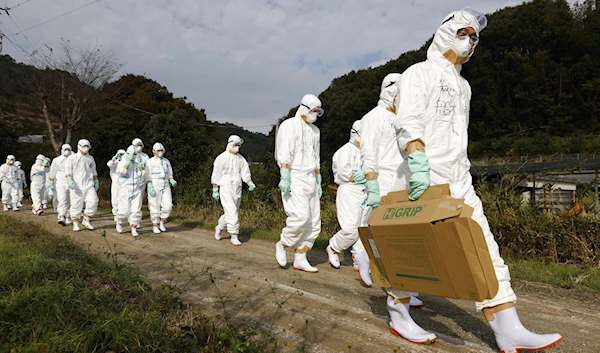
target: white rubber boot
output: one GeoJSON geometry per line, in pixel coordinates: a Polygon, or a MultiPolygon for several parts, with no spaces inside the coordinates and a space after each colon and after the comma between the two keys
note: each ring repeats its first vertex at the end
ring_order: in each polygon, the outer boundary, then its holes
{"type": "Polygon", "coordinates": [[[156,234],[160,234],[161,232],[161,231],[158,226],[157,224],[153,224],[153,233],[156,234]]]}
{"type": "Polygon", "coordinates": [[[116,223],[116,227],[115,227],[117,232],[120,233],[124,232],[123,231],[123,228],[119,220],[117,219],[116,223]]]}
{"type": "Polygon", "coordinates": [[[493,308],[487,308],[483,309],[489,323],[495,334],[496,342],[502,353],[514,353],[522,351],[537,351],[546,349],[554,346],[562,341],[562,336],[559,334],[537,334],[530,331],[525,328],[520,321],[515,307],[513,306],[505,309],[501,309],[493,313],[493,308]],[[492,313],[486,312],[486,310],[491,310],[492,313]]]}
{"type": "Polygon", "coordinates": [[[17,205],[19,208],[24,206],[22,204],[20,201],[17,203],[17,205]]]}
{"type": "Polygon", "coordinates": [[[409,306],[412,307],[419,308],[424,306],[424,305],[423,301],[422,301],[416,297],[412,296],[410,297],[409,306]]]}
{"type": "Polygon", "coordinates": [[[217,225],[215,228],[215,232],[214,236],[217,241],[221,240],[221,235],[222,229],[217,225]]]}
{"type": "Polygon", "coordinates": [[[73,231],[77,232],[81,230],[80,226],[79,225],[79,221],[73,221],[73,231]]]}
{"type": "Polygon", "coordinates": [[[231,234],[230,243],[235,246],[240,246],[243,244],[239,241],[238,237],[238,234],[231,234]]]}
{"type": "Polygon", "coordinates": [[[66,226],[66,220],[64,216],[59,216],[58,219],[58,224],[60,224],[62,226],[66,226]]]}
{"type": "Polygon", "coordinates": [[[391,320],[389,324],[391,333],[415,344],[427,344],[432,343],[437,339],[436,335],[425,330],[415,323],[409,313],[409,304],[397,303],[395,301],[391,296],[387,296],[387,307],[391,320]]]}
{"type": "Polygon", "coordinates": [[[115,221],[113,222],[118,222],[118,217],[116,216],[114,216],[113,220],[115,221]]]}
{"type": "Polygon", "coordinates": [[[36,215],[37,213],[38,212],[34,209],[32,209],[31,213],[32,211],[32,214],[36,215]]]}
{"type": "Polygon", "coordinates": [[[19,211],[19,207],[17,203],[14,203],[13,206],[13,211],[19,211]]]}
{"type": "Polygon", "coordinates": [[[165,226],[165,220],[161,219],[159,224],[159,228],[161,232],[166,232],[167,230],[165,226]]]}
{"type": "Polygon", "coordinates": [[[39,210],[35,213],[39,216],[41,216],[43,214],[43,210],[41,209],[39,210]]]}
{"type": "Polygon", "coordinates": [[[65,225],[69,225],[72,224],[72,219],[71,221],[70,217],[66,217],[65,220],[65,225]]]}
{"type": "Polygon", "coordinates": [[[341,265],[338,253],[333,250],[329,244],[326,248],[326,252],[328,256],[329,262],[332,267],[336,269],[339,269],[341,265]]]}
{"type": "Polygon", "coordinates": [[[370,263],[368,255],[365,249],[356,253],[354,257],[358,265],[359,273],[361,279],[364,285],[368,287],[371,287],[373,283],[370,273],[370,263]]]}
{"type": "Polygon", "coordinates": [[[286,250],[284,246],[281,242],[282,241],[278,241],[275,245],[276,254],[276,260],[280,267],[285,267],[287,264],[287,255],[286,250]]]}
{"type": "Polygon", "coordinates": [[[5,212],[9,211],[9,208],[7,204],[4,204],[3,207],[3,211],[5,212]]]}
{"type": "Polygon", "coordinates": [[[137,230],[137,226],[131,226],[131,234],[135,237],[139,236],[139,234],[137,230]]]}
{"type": "Polygon", "coordinates": [[[48,208],[47,203],[43,203],[42,205],[42,209],[47,209],[48,208]]]}
{"type": "Polygon", "coordinates": [[[86,217],[85,216],[82,222],[82,225],[89,230],[93,230],[95,229],[91,223],[90,219],[86,217]]]}
{"type": "Polygon", "coordinates": [[[315,267],[314,267],[308,262],[306,252],[295,252],[293,266],[295,270],[299,270],[311,273],[315,273],[319,270],[315,267]]]}

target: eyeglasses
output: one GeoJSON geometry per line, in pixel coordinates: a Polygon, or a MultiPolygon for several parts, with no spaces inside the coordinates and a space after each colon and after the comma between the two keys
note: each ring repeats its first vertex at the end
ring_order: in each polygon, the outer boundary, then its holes
{"type": "Polygon", "coordinates": [[[468,36],[470,37],[471,42],[475,44],[478,43],[479,39],[478,35],[477,35],[474,30],[473,33],[469,33],[469,30],[466,28],[462,28],[457,31],[457,37],[461,37],[468,36]]]}
{"type": "Polygon", "coordinates": [[[309,113],[316,113],[318,117],[320,117],[324,114],[324,110],[320,107],[315,107],[311,109],[310,107],[304,104],[300,104],[303,106],[308,109],[309,109],[309,113]]]}

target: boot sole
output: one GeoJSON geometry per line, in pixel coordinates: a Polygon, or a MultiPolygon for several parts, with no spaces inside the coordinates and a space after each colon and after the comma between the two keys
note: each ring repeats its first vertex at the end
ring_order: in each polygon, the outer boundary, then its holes
{"type": "Polygon", "coordinates": [[[230,243],[231,245],[236,246],[240,246],[243,244],[233,244],[231,241],[230,243]]]}
{"type": "MultiPolygon", "coordinates": [[[[520,347],[514,349],[517,353],[519,352],[534,351],[540,351],[548,349],[555,346],[561,342],[562,342],[563,338],[561,336],[561,338],[548,345],[542,347],[530,348],[524,348],[520,347]]],[[[504,353],[511,352],[511,351],[502,350],[501,353],[504,353]]]]}
{"type": "Polygon", "coordinates": [[[423,341],[414,341],[406,338],[397,332],[395,329],[391,328],[390,329],[390,333],[391,333],[395,336],[397,336],[407,341],[415,344],[424,345],[428,345],[434,343],[437,339],[437,337],[431,340],[423,341]]]}
{"type": "Polygon", "coordinates": [[[301,271],[308,273],[318,273],[318,269],[317,271],[309,271],[299,268],[294,267],[294,270],[301,271]]]}

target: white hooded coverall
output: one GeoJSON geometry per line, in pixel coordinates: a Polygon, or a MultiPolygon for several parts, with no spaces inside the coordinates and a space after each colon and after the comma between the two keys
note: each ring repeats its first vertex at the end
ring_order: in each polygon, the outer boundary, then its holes
{"type": "MultiPolygon", "coordinates": [[[[126,153],[118,164],[117,171],[120,175],[119,182],[119,200],[117,210],[117,217],[121,223],[129,222],[130,226],[138,226],[142,218],[142,204],[147,181],[147,176],[143,160],[143,156],[136,154],[129,167],[126,167],[127,155],[126,153]]],[[[132,145],[127,149],[127,153],[132,153],[136,150],[132,145]]]]}
{"type": "Polygon", "coordinates": [[[148,194],[148,207],[150,211],[150,217],[153,224],[159,224],[160,220],[168,218],[172,210],[173,204],[171,187],[169,181],[173,176],[172,167],[169,160],[163,157],[158,157],[154,156],[146,161],[146,167],[156,193],[155,198],[148,194]]]}
{"type": "MultiPolygon", "coordinates": [[[[320,200],[317,189],[315,171],[320,169],[320,130],[313,124],[307,124],[300,116],[309,114],[310,109],[301,104],[293,117],[282,122],[278,130],[276,140],[276,159],[280,169],[283,164],[289,164],[291,182],[290,191],[287,195],[282,192],[282,199],[285,212],[287,214],[286,227],[282,229],[281,242],[284,246],[299,249],[307,248],[311,249],[321,230],[320,205],[320,200]]],[[[321,107],[321,102],[315,95],[305,95],[312,98],[305,104],[311,108],[321,107]]]]}
{"type": "Polygon", "coordinates": [[[49,176],[51,180],[55,181],[55,193],[57,204],[58,218],[68,217],[70,205],[70,191],[66,178],[66,166],[68,158],[61,154],[60,156],[54,158],[51,164],[49,176]]]}
{"type": "Polygon", "coordinates": [[[5,163],[0,166],[0,177],[2,193],[2,203],[5,205],[15,205],[18,201],[18,186],[17,182],[18,176],[18,169],[14,164],[10,166],[5,163]]]}
{"type": "Polygon", "coordinates": [[[18,200],[19,202],[23,200],[24,196],[24,185],[26,182],[26,176],[25,171],[18,167],[17,166],[18,172],[18,183],[17,181],[18,187],[18,200]]]}
{"type": "Polygon", "coordinates": [[[84,155],[80,151],[72,155],[67,159],[66,174],[72,176],[75,184],[75,189],[70,189],[70,198],[71,204],[70,213],[71,219],[75,221],[82,219],[82,209],[85,216],[90,217],[94,216],[97,210],[99,200],[94,185],[94,180],[97,175],[96,166],[94,158],[88,153],[84,155]]]}
{"type": "Polygon", "coordinates": [[[226,150],[217,156],[213,164],[213,170],[211,178],[211,184],[219,186],[219,196],[224,212],[224,214],[219,218],[218,227],[232,234],[239,234],[239,221],[238,212],[241,200],[242,192],[242,182],[247,182],[251,180],[251,175],[248,163],[244,157],[238,153],[234,154],[230,152],[235,142],[228,142],[226,150]]]}
{"type": "MultiPolygon", "coordinates": [[[[112,159],[107,162],[107,166],[109,169],[109,175],[111,179],[111,201],[112,213],[114,217],[117,217],[117,212],[119,196],[119,181],[120,175],[117,171],[118,163],[123,157],[122,155],[117,161],[112,159]]],[[[124,150],[119,150],[122,151],[124,150]]]]}
{"type": "MultiPolygon", "coordinates": [[[[358,227],[364,224],[370,208],[366,206],[367,194],[366,188],[364,184],[356,184],[350,180],[353,174],[362,169],[362,161],[360,156],[361,152],[355,141],[359,138],[352,132],[350,141],[344,145],[334,153],[332,160],[332,169],[334,176],[334,182],[339,185],[337,192],[336,199],[337,218],[341,229],[330,239],[329,243],[331,247],[335,252],[339,253],[355,245],[351,251],[352,254],[365,249],[359,240],[358,227]]],[[[357,131],[361,131],[359,125],[357,131]]],[[[356,121],[353,128],[357,125],[356,121]]]]}
{"type": "MultiPolygon", "coordinates": [[[[425,144],[425,152],[429,160],[431,185],[449,183],[452,197],[462,199],[475,209],[472,218],[482,227],[499,283],[499,290],[495,298],[476,303],[477,310],[516,301],[516,296],[511,287],[508,267],[500,255],[498,246],[490,230],[488,222],[483,212],[482,203],[474,191],[470,169],[470,162],[467,155],[469,113],[471,94],[470,84],[460,74],[462,65],[454,65],[442,55],[451,47],[459,28],[473,27],[479,33],[479,26],[474,17],[468,22],[461,16],[462,22],[456,19],[446,21],[439,27],[427,52],[427,60],[416,64],[408,68],[397,83],[399,92],[397,103],[397,115],[395,126],[398,131],[398,143],[404,155],[408,143],[419,139],[425,144]]],[[[390,292],[398,298],[404,298],[409,296],[401,291],[394,290],[390,292]]],[[[407,166],[401,170],[407,171],[406,180],[411,176],[407,166]]],[[[409,189],[406,182],[402,189],[409,189]]]]}
{"type": "Polygon", "coordinates": [[[36,158],[35,164],[31,167],[30,172],[30,190],[32,202],[32,206],[33,210],[38,211],[42,209],[42,201],[44,189],[46,178],[46,167],[42,166],[45,158],[41,155],[36,158]]]}

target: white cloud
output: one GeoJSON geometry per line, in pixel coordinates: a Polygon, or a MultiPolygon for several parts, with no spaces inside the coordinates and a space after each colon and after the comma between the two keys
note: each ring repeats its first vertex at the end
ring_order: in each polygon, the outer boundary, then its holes
{"type": "MultiPolygon", "coordinates": [[[[269,125],[287,112],[306,93],[318,94],[328,86],[332,79],[351,70],[377,66],[397,57],[405,51],[418,48],[430,37],[441,20],[458,6],[453,1],[313,0],[103,0],[26,32],[35,47],[43,46],[58,47],[61,37],[83,45],[98,43],[115,52],[125,65],[121,73],[145,74],[166,86],[177,96],[187,96],[198,108],[205,108],[210,120],[226,121],[243,126],[269,125]]],[[[10,14],[21,23],[22,30],[86,4],[90,0],[33,0],[14,9],[10,14]]],[[[521,1],[479,0],[466,5],[488,13],[504,7],[518,5],[521,1]]],[[[26,60],[5,40],[4,51],[19,61],[26,60]]],[[[0,20],[13,34],[20,31],[7,16],[1,15],[0,20]]],[[[21,33],[14,38],[30,53],[34,48],[21,33]]],[[[11,0],[6,4],[10,8],[23,0],[11,0]]],[[[267,128],[250,128],[255,131],[268,132],[267,128]]],[[[7,32],[1,24],[0,30],[7,32]]]]}

